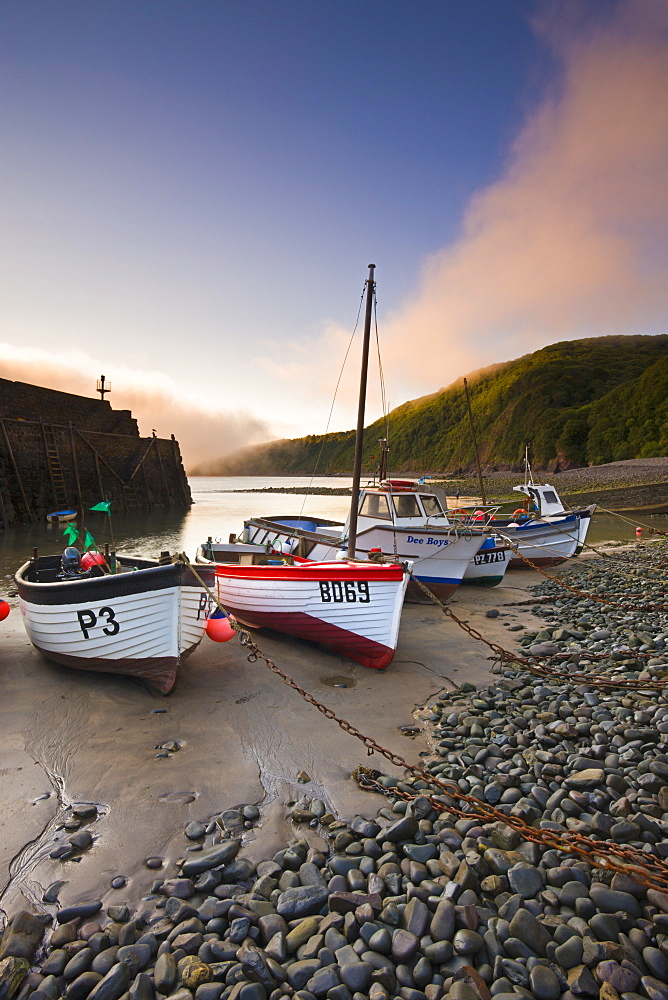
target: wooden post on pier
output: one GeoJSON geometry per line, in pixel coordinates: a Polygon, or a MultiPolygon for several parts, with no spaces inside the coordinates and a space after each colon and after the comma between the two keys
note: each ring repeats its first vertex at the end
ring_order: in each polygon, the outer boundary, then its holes
{"type": "Polygon", "coordinates": [[[74,436],[74,432],[72,422],[69,423],[70,438],[73,462],[79,507],[83,520],[84,510],[79,473],[78,462],[76,451],[76,444],[74,436]]]}
{"type": "Polygon", "coordinates": [[[11,445],[4,419],[0,418],[0,423],[2,430],[5,443],[10,459],[19,487],[23,502],[27,513],[30,520],[33,520],[33,516],[32,511],[28,502],[19,470],[11,445]]]}

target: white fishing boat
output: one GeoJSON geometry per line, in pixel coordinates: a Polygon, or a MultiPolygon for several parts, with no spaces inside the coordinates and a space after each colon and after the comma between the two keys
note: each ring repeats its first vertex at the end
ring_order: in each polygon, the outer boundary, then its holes
{"type": "Polygon", "coordinates": [[[218,599],[223,607],[239,622],[256,627],[266,627],[303,639],[313,641],[369,667],[382,670],[391,662],[396,649],[401,612],[408,579],[405,566],[345,560],[310,562],[305,560],[291,565],[274,560],[263,565],[255,564],[219,565],[216,570],[218,599]]]}
{"type": "Polygon", "coordinates": [[[525,484],[514,487],[515,491],[521,493],[527,498],[523,505],[508,516],[501,515],[499,506],[479,508],[472,512],[466,512],[461,522],[473,525],[486,524],[519,551],[520,555],[512,553],[509,565],[513,568],[526,567],[525,558],[539,566],[554,566],[580,554],[584,546],[587,534],[596,505],[573,510],[566,509],[554,487],[548,484],[540,485],[530,480],[525,484]]]}
{"type": "MultiPolygon", "coordinates": [[[[33,645],[48,659],[78,669],[116,673],[139,678],[166,694],[175,686],[180,662],[197,647],[205,630],[211,602],[206,590],[184,562],[162,564],[149,560],[118,557],[116,574],[97,564],[83,573],[76,564],[77,549],[65,549],[69,556],[37,556],[22,566],[15,575],[25,629],[33,645]]],[[[215,570],[200,566],[198,573],[210,589],[215,585],[215,570]]]]}

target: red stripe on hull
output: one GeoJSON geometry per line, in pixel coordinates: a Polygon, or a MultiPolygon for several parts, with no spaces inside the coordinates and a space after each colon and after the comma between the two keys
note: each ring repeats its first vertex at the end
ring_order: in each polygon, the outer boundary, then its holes
{"type": "Polygon", "coordinates": [[[394,657],[394,649],[301,612],[287,613],[265,612],[255,612],[237,608],[225,601],[225,608],[230,611],[238,621],[256,627],[266,627],[302,639],[313,641],[342,654],[366,666],[376,669],[384,669],[394,657]]]}
{"type": "Polygon", "coordinates": [[[404,570],[396,564],[384,565],[361,566],[353,564],[333,563],[331,566],[307,562],[296,566],[278,566],[226,565],[217,569],[216,576],[232,579],[246,578],[267,580],[328,581],[392,581],[401,580],[404,570]]]}

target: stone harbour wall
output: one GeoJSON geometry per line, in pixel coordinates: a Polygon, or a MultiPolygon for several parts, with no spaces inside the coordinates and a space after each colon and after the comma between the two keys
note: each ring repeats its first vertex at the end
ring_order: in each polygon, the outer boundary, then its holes
{"type": "Polygon", "coordinates": [[[138,423],[129,410],[113,410],[109,402],[15,381],[0,378],[0,417],[33,420],[41,418],[48,422],[73,425],[87,430],[127,435],[139,437],[138,423]]]}
{"type": "Polygon", "coordinates": [[[9,419],[3,416],[0,421],[0,527],[42,520],[49,511],[93,505],[103,499],[111,499],[114,513],[190,506],[192,500],[177,440],[104,432],[82,428],[73,424],[46,424],[37,420],[9,419]]]}

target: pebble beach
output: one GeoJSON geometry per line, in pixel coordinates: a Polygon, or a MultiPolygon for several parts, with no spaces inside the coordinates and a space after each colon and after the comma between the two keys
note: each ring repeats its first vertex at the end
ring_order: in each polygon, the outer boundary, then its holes
{"type": "Polygon", "coordinates": [[[281,1000],[443,1000],[598,998],[664,1000],[668,993],[668,702],[661,682],[668,673],[667,545],[654,541],[608,548],[550,572],[553,581],[527,571],[514,572],[494,591],[461,588],[450,605],[459,618],[519,659],[500,663],[434,606],[407,605],[396,659],[383,675],[269,633],[255,637],[262,650],[320,701],[409,765],[409,771],[387,761],[318,713],[258,663],[248,665],[242,647],[200,647],[172,697],[161,700],[122,678],[82,675],[48,664],[29,646],[16,613],[2,635],[5,697],[0,711],[4,748],[1,872],[5,928],[0,946],[0,1000],[126,1000],[281,1000]],[[373,791],[364,791],[352,775],[360,764],[369,769],[373,791]]]}

